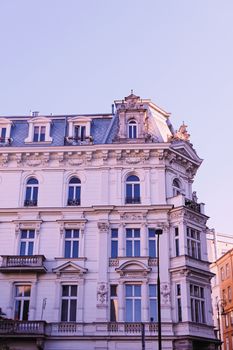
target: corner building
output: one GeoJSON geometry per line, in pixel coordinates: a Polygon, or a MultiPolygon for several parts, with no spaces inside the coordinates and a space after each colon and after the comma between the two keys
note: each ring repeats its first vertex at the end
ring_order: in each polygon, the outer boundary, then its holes
{"type": "Polygon", "coordinates": [[[41,116],[36,113],[32,116],[0,117],[0,256],[0,305],[4,320],[0,322],[0,344],[4,349],[87,350],[138,350],[142,348],[141,334],[143,322],[145,326],[145,349],[158,350],[157,303],[157,275],[158,267],[156,230],[161,228],[160,245],[161,311],[162,317],[162,349],[214,349],[218,343],[213,332],[209,265],[207,256],[206,233],[206,220],[203,204],[197,202],[196,194],[191,190],[194,176],[202,161],[191,145],[185,124],[175,133],[169,120],[169,114],[147,99],[142,99],[132,93],[123,100],[115,101],[115,112],[108,114],[56,116],[41,116]]]}

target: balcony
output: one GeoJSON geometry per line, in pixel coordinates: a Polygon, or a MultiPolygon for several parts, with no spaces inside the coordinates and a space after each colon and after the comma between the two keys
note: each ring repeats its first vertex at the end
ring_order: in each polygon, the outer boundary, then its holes
{"type": "Polygon", "coordinates": [[[31,200],[25,199],[24,204],[24,206],[28,207],[32,207],[37,206],[37,200],[31,200]]]}
{"type": "Polygon", "coordinates": [[[204,203],[198,203],[190,199],[186,198],[185,197],[184,195],[180,194],[179,195],[172,197],[171,197],[167,199],[167,203],[170,204],[174,205],[174,209],[175,208],[183,206],[189,210],[191,210],[197,213],[204,214],[205,214],[204,209],[204,203]]]}
{"type": "Polygon", "coordinates": [[[5,321],[0,321],[0,336],[8,336],[12,337],[17,336],[28,336],[32,337],[33,335],[36,336],[40,335],[41,336],[45,335],[45,326],[46,322],[44,321],[23,321],[7,320],[3,320],[5,321]]]}
{"type": "Polygon", "coordinates": [[[141,201],[140,197],[126,197],[125,199],[125,203],[128,204],[140,204],[141,202],[141,201]]]}
{"type": "Polygon", "coordinates": [[[65,145],[86,145],[93,144],[93,140],[92,136],[88,136],[83,138],[71,137],[65,137],[65,145]]]}
{"type": "Polygon", "coordinates": [[[9,256],[2,256],[2,264],[0,268],[0,272],[4,273],[15,272],[32,272],[45,273],[46,271],[44,264],[45,257],[42,255],[30,255],[26,256],[14,255],[16,256],[11,255],[9,256]]]}
{"type": "Polygon", "coordinates": [[[67,204],[69,206],[79,206],[80,204],[80,199],[68,199],[67,204]]]}

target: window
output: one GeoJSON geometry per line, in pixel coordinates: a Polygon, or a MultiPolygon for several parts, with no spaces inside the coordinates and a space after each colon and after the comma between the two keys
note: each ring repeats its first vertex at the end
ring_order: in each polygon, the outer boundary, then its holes
{"type": "Polygon", "coordinates": [[[64,257],[67,258],[78,258],[79,256],[79,230],[75,229],[66,229],[65,232],[65,246],[64,257]]]}
{"type": "Polygon", "coordinates": [[[24,204],[24,206],[37,206],[38,194],[38,180],[34,178],[30,178],[27,182],[26,187],[26,194],[24,204]]]}
{"type": "Polygon", "coordinates": [[[172,187],[173,185],[173,196],[177,196],[177,195],[181,194],[181,188],[180,181],[178,179],[174,179],[173,182],[172,187]]]}
{"type": "Polygon", "coordinates": [[[78,289],[77,285],[63,285],[62,288],[62,296],[61,315],[61,321],[68,322],[76,322],[77,312],[77,293],[78,289]]]}
{"type": "Polygon", "coordinates": [[[222,298],[225,304],[227,301],[226,295],[226,291],[224,288],[222,291],[222,298]]]}
{"type": "Polygon", "coordinates": [[[125,307],[126,313],[126,322],[140,322],[141,320],[141,285],[135,285],[127,284],[125,285],[126,305],[126,309],[125,307]]]}
{"type": "Polygon", "coordinates": [[[176,257],[180,255],[179,246],[179,228],[177,227],[175,227],[175,255],[176,257]]]}
{"type": "Polygon", "coordinates": [[[149,228],[148,232],[149,238],[149,257],[151,258],[155,258],[157,256],[156,251],[156,230],[153,228],[149,228]]]}
{"type": "Polygon", "coordinates": [[[229,326],[229,316],[227,312],[225,315],[225,327],[228,328],[229,326]]]}
{"type": "Polygon", "coordinates": [[[114,258],[118,257],[118,229],[112,229],[111,232],[111,258],[114,258]]]}
{"type": "Polygon", "coordinates": [[[222,282],[225,278],[225,272],[223,267],[221,267],[220,272],[222,282]]]}
{"type": "Polygon", "coordinates": [[[29,285],[16,285],[15,288],[15,300],[14,319],[17,320],[24,320],[24,321],[28,320],[29,309],[31,290],[31,286],[29,285]]]}
{"type": "Polygon", "coordinates": [[[196,259],[201,259],[201,247],[200,236],[200,232],[192,228],[188,227],[187,228],[187,241],[188,255],[196,259]]]}
{"type": "Polygon", "coordinates": [[[132,120],[128,122],[128,138],[132,139],[136,139],[137,137],[137,122],[134,120],[132,120]]]}
{"type": "Polygon", "coordinates": [[[226,278],[229,278],[230,276],[230,267],[228,263],[226,265],[226,278]]]}
{"type": "Polygon", "coordinates": [[[140,255],[140,229],[126,229],[126,256],[129,257],[139,257],[140,255]]]}
{"type": "Polygon", "coordinates": [[[69,182],[68,191],[68,198],[67,205],[69,206],[73,206],[80,205],[81,199],[81,181],[76,177],[72,177],[69,182]]]}
{"type": "Polygon", "coordinates": [[[74,129],[74,135],[75,139],[81,141],[85,141],[86,137],[86,126],[80,125],[76,125],[74,129]]]}
{"type": "Polygon", "coordinates": [[[140,180],[137,176],[133,175],[129,176],[128,176],[126,180],[126,204],[135,204],[140,203],[140,180]]]}
{"type": "Polygon", "coordinates": [[[191,319],[193,322],[200,323],[206,323],[205,310],[205,309],[204,288],[197,285],[191,284],[190,285],[190,291],[191,311],[191,319]]]}
{"type": "Polygon", "coordinates": [[[6,141],[6,129],[7,131],[6,127],[2,127],[1,129],[0,127],[0,143],[5,143],[6,141]]]}
{"type": "Polygon", "coordinates": [[[178,322],[182,322],[182,307],[181,290],[181,286],[180,284],[176,284],[176,293],[177,309],[177,318],[178,322]]]}
{"type": "Polygon", "coordinates": [[[233,324],[233,311],[231,311],[230,314],[230,322],[232,326],[233,324]]]}
{"type": "Polygon", "coordinates": [[[228,301],[231,302],[232,300],[232,290],[230,286],[229,285],[227,289],[228,293],[228,301]]]}
{"type": "Polygon", "coordinates": [[[110,321],[115,322],[119,321],[118,320],[118,304],[117,285],[111,285],[110,288],[110,321]]]}
{"type": "Polygon", "coordinates": [[[20,235],[21,233],[20,240],[20,255],[22,256],[29,255],[33,255],[34,246],[35,230],[21,230],[20,235]]]}
{"type": "Polygon", "coordinates": [[[33,142],[41,142],[45,141],[45,139],[46,127],[44,126],[34,126],[34,129],[33,142]]]}
{"type": "Polygon", "coordinates": [[[158,313],[157,306],[157,285],[153,284],[150,284],[149,287],[149,313],[150,321],[155,322],[157,322],[157,317],[158,313]]]}

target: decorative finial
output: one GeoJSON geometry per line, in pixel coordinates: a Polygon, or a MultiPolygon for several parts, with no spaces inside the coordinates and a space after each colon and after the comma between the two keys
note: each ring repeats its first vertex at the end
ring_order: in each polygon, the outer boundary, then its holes
{"type": "Polygon", "coordinates": [[[131,94],[133,94],[133,89],[131,89],[131,94]]]}

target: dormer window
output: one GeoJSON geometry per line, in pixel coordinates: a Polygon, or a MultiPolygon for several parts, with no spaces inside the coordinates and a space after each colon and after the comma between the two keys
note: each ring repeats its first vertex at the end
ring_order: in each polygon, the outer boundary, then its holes
{"type": "Polygon", "coordinates": [[[90,133],[91,129],[91,118],[83,117],[79,116],[77,117],[68,119],[68,135],[66,139],[67,144],[76,145],[81,145],[90,144],[92,141],[92,137],[90,133]]]}
{"type": "Polygon", "coordinates": [[[86,126],[82,125],[78,125],[74,127],[74,132],[75,138],[76,140],[85,141],[86,137],[86,126]]]}
{"type": "Polygon", "coordinates": [[[138,133],[137,128],[137,122],[134,120],[130,120],[128,123],[128,138],[133,139],[137,138],[138,133]]]}
{"type": "Polygon", "coordinates": [[[44,126],[34,126],[34,131],[33,142],[41,142],[45,141],[45,137],[46,127],[44,126]]]}
{"type": "Polygon", "coordinates": [[[50,137],[51,122],[52,122],[50,118],[44,117],[37,117],[30,119],[28,123],[29,125],[29,129],[28,136],[25,140],[25,143],[29,143],[36,142],[36,143],[43,142],[51,143],[52,141],[52,137],[50,137]]]}
{"type": "Polygon", "coordinates": [[[1,118],[0,121],[0,146],[6,146],[10,144],[11,142],[10,134],[11,130],[12,121],[9,120],[5,118],[1,118]]]}

